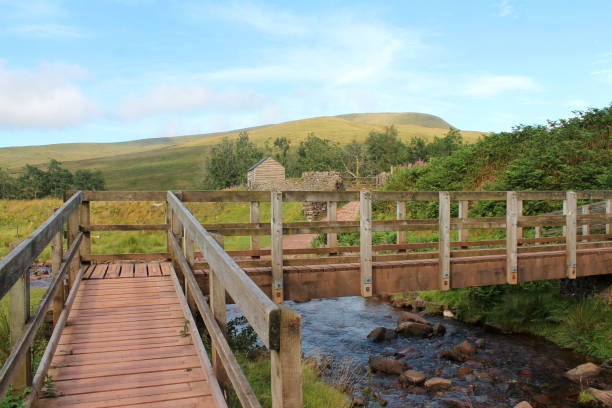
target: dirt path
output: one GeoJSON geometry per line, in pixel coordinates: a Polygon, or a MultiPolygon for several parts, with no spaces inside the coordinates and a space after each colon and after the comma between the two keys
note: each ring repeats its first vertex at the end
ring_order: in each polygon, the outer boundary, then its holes
{"type": "MultiPolygon", "coordinates": [[[[310,247],[312,241],[316,236],[316,234],[301,234],[297,235],[288,235],[283,237],[283,248],[287,249],[306,248],[310,247]]],[[[350,202],[337,210],[336,217],[338,221],[351,221],[356,219],[359,213],[359,202],[350,202]]],[[[323,220],[327,220],[326,216],[323,220]]]]}

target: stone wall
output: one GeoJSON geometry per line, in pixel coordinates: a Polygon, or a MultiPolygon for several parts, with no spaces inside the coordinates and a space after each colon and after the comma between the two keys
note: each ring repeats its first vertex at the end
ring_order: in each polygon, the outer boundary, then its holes
{"type": "MultiPolygon", "coordinates": [[[[266,191],[345,191],[343,177],[339,172],[331,171],[313,171],[303,173],[301,178],[295,179],[256,181],[250,188],[251,190],[266,191]]],[[[304,214],[307,220],[312,221],[318,217],[326,213],[326,202],[304,202],[304,214]]]]}

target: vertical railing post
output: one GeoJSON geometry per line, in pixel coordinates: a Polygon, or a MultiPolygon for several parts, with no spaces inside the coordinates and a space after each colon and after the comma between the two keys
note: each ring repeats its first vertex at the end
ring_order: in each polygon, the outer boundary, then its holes
{"type": "MultiPolygon", "coordinates": [[[[184,255],[193,270],[194,269],[195,259],[195,247],[194,242],[191,236],[185,228],[183,230],[183,243],[184,255]]],[[[194,297],[189,287],[188,281],[187,277],[184,277],[184,285],[185,295],[187,302],[192,314],[197,311],[197,306],[195,302],[194,297]]]]}
{"type": "Polygon", "coordinates": [[[274,191],[271,194],[271,258],[272,272],[272,300],[277,303],[282,302],[284,298],[283,283],[283,225],[282,202],[282,192],[274,191]]]}
{"type": "Polygon", "coordinates": [[[272,408],[303,408],[302,374],[301,359],[301,316],[297,313],[288,308],[281,307],[280,334],[280,350],[271,350],[271,379],[272,401],[272,408]]]}
{"type": "MultiPolygon", "coordinates": [[[[337,217],[337,203],[334,201],[327,201],[327,217],[328,221],[336,221],[337,217]]],[[[329,248],[337,246],[337,233],[327,233],[327,247],[329,248]]]]}
{"type": "Polygon", "coordinates": [[[566,191],[566,221],[565,225],[566,229],[566,249],[567,271],[567,278],[574,279],[576,278],[576,267],[577,259],[576,255],[577,239],[577,196],[575,191],[566,191]]]}
{"type": "MultiPolygon", "coordinates": [[[[209,302],[212,313],[216,321],[223,333],[227,336],[226,298],[226,291],[218,275],[219,271],[214,271],[209,263],[209,302]]],[[[211,351],[213,368],[217,377],[223,388],[229,387],[229,381],[220,357],[216,351],[213,343],[211,351]]],[[[224,239],[223,235],[217,234],[211,234],[220,246],[224,248],[224,239]]]]}
{"type": "Polygon", "coordinates": [[[372,194],[368,191],[360,191],[360,269],[361,295],[364,297],[371,297],[373,293],[372,262],[372,194]]]}
{"type": "MultiPolygon", "coordinates": [[[[67,246],[70,247],[78,235],[79,231],[79,210],[77,209],[70,214],[67,223],[67,246]]],[[[71,262],[68,274],[68,293],[64,294],[67,296],[69,292],[72,287],[78,273],[80,264],[79,256],[75,256],[71,262]]]]}
{"type": "MultiPolygon", "coordinates": [[[[9,292],[9,324],[11,345],[15,345],[24,332],[24,327],[29,319],[30,313],[30,287],[29,272],[27,268],[26,269],[12,287],[9,292]]],[[[32,378],[31,355],[31,349],[28,349],[23,359],[19,364],[12,381],[13,390],[20,390],[30,385],[32,378]]]]}
{"type": "MultiPolygon", "coordinates": [[[[463,222],[467,222],[469,215],[468,216],[469,209],[469,200],[460,200],[458,204],[458,218],[463,222]]],[[[469,237],[469,229],[462,226],[458,231],[458,241],[463,242],[467,241],[469,237]]]]}
{"type": "MultiPolygon", "coordinates": [[[[406,218],[406,205],[405,201],[397,201],[396,206],[396,219],[399,220],[405,220],[406,218]]],[[[396,242],[398,244],[402,244],[406,242],[406,231],[397,231],[397,235],[396,242]]]]}
{"type": "MultiPolygon", "coordinates": [[[[89,227],[91,222],[90,201],[83,201],[81,205],[80,220],[80,225],[85,228],[89,227]]],[[[81,258],[88,257],[91,253],[91,233],[88,231],[83,231],[83,238],[80,247],[80,252],[81,258]]]]}
{"type": "MultiPolygon", "coordinates": [[[[605,214],[608,216],[612,216],[612,199],[607,199],[609,200],[606,200],[605,214]]],[[[608,236],[608,234],[612,234],[612,223],[607,223],[605,227],[605,232],[608,236]]]]}
{"type": "Polygon", "coordinates": [[[513,191],[507,191],[506,208],[506,278],[507,283],[512,284],[518,283],[518,259],[517,255],[518,251],[518,206],[519,208],[517,193],[513,191]]]}
{"type": "MultiPolygon", "coordinates": [[[[517,199],[516,207],[517,219],[523,215],[523,200],[517,199]]],[[[517,226],[517,240],[523,238],[523,228],[517,226]]],[[[517,244],[518,246],[518,241],[517,244]]]]}
{"type": "Polygon", "coordinates": [[[451,209],[450,196],[449,192],[441,191],[439,193],[439,266],[439,282],[440,290],[450,290],[451,285],[450,267],[451,269],[450,260],[451,254],[450,247],[450,231],[451,209]]]}
{"type": "MultiPolygon", "coordinates": [[[[590,225],[588,222],[584,224],[583,223],[581,229],[581,233],[584,237],[585,236],[590,234],[590,225]]],[[[588,215],[591,213],[590,209],[590,205],[586,205],[582,207],[582,215],[588,215]]],[[[584,243],[585,242],[589,240],[583,239],[584,243]]]]}
{"type": "Polygon", "coordinates": [[[535,226],[534,229],[534,237],[537,238],[541,238],[542,234],[542,227],[540,226],[535,226]]]}
{"type": "MultiPolygon", "coordinates": [[[[52,276],[54,277],[59,274],[62,262],[63,254],[63,226],[53,237],[51,245],[51,252],[52,276]]],[[[53,325],[55,326],[63,309],[64,299],[64,286],[62,281],[59,286],[53,300],[53,325]]]]}
{"type": "MultiPolygon", "coordinates": [[[[260,223],[260,202],[250,202],[250,223],[260,223]]],[[[260,248],[260,237],[256,235],[252,235],[250,238],[250,249],[255,250],[260,248]]]]}
{"type": "MultiPolygon", "coordinates": [[[[567,216],[567,199],[564,199],[563,201],[562,214],[565,216],[567,216]]],[[[567,229],[566,225],[564,225],[562,226],[563,236],[566,237],[567,235],[567,229]]]]}

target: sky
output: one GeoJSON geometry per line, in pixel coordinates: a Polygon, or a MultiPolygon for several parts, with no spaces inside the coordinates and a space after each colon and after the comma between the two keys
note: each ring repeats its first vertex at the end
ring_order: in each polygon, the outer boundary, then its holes
{"type": "Polygon", "coordinates": [[[612,99],[612,1],[480,0],[354,2],[332,1],[230,1],[226,2],[133,0],[75,1],[46,0],[0,0],[0,147],[7,146],[83,142],[110,142],[221,131],[311,117],[363,112],[420,112],[438,115],[459,129],[502,132],[520,124],[544,124],[547,120],[572,116],[574,111],[609,105],[612,99]]]}

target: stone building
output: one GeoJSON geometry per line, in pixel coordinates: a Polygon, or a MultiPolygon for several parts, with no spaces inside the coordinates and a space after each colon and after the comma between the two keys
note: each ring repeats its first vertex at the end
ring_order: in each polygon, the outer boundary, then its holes
{"type": "Polygon", "coordinates": [[[247,183],[249,190],[268,190],[273,186],[279,183],[283,183],[285,180],[285,168],[279,163],[271,157],[267,157],[262,159],[249,168],[247,172],[247,183]]]}

